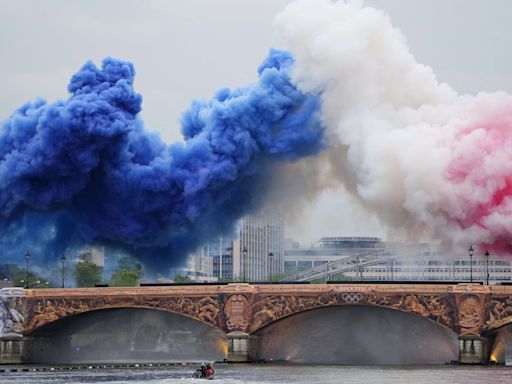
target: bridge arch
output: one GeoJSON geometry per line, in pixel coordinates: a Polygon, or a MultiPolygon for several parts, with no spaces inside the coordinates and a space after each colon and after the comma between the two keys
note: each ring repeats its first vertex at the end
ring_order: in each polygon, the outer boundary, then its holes
{"type": "Polygon", "coordinates": [[[211,326],[219,328],[219,315],[221,311],[218,298],[210,296],[194,298],[181,297],[153,298],[147,300],[133,300],[122,298],[116,300],[87,298],[39,298],[28,303],[29,310],[25,317],[25,325],[23,333],[28,334],[42,326],[67,317],[98,310],[114,308],[132,308],[151,309],[176,314],[190,318],[211,326]]]}
{"type": "Polygon", "coordinates": [[[265,360],[284,361],[300,363],[326,363],[356,365],[375,364],[420,364],[445,363],[458,359],[458,334],[448,327],[416,314],[382,306],[368,305],[333,305],[304,310],[281,318],[256,330],[252,334],[257,337],[259,358],[265,360]]]}
{"type": "Polygon", "coordinates": [[[221,360],[227,357],[227,339],[224,332],[211,324],[181,313],[143,306],[112,306],[112,307],[93,309],[64,316],[31,329],[25,336],[33,340],[32,352],[27,361],[38,363],[147,362],[174,361],[221,360]]]}
{"type": "Polygon", "coordinates": [[[263,297],[252,305],[252,315],[250,333],[254,333],[275,322],[290,316],[321,308],[351,306],[367,306],[387,309],[404,313],[414,314],[449,330],[456,331],[452,328],[456,323],[454,306],[449,296],[429,295],[418,295],[410,294],[391,297],[375,297],[359,292],[328,293],[315,297],[273,296],[263,297]]]}

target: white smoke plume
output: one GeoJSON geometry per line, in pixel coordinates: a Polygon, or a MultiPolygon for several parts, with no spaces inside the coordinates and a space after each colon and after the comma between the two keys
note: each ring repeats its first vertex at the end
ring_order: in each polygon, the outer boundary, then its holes
{"type": "Polygon", "coordinates": [[[323,115],[329,128],[331,151],[342,155],[324,156],[321,160],[330,160],[328,178],[339,180],[392,231],[405,231],[410,235],[441,239],[448,244],[466,247],[475,243],[502,254],[511,250],[512,234],[512,96],[502,92],[460,95],[447,85],[438,82],[432,69],[417,62],[409,51],[404,35],[392,25],[387,15],[382,11],[366,6],[360,1],[300,0],[289,5],[275,20],[275,26],[285,48],[292,52],[296,60],[294,79],[303,91],[322,91],[323,115]]]}

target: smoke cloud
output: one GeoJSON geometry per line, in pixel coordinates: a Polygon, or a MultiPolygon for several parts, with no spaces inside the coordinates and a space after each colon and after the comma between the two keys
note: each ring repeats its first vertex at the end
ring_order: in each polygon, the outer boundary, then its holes
{"type": "Polygon", "coordinates": [[[133,88],[135,72],[132,63],[109,58],[104,60],[100,69],[89,61],[73,76],[68,88],[71,95],[68,99],[50,104],[40,100],[23,105],[2,124],[0,134],[0,218],[4,231],[3,245],[14,244],[14,239],[33,238],[48,246],[43,252],[57,256],[62,247],[77,237],[86,242],[100,242],[129,248],[150,267],[175,264],[207,238],[230,230],[237,218],[261,205],[268,189],[267,177],[279,171],[279,164],[315,154],[324,147],[323,126],[318,114],[320,99],[315,93],[303,93],[294,86],[289,75],[294,62],[291,55],[282,51],[272,50],[259,69],[259,81],[245,88],[220,90],[211,101],[194,101],[182,118],[183,142],[166,145],[156,133],[147,132],[140,117],[142,98],[133,88]],[[28,231],[34,227],[47,229],[40,236],[31,236],[28,231]]]}
{"type": "MultiPolygon", "coordinates": [[[[358,1],[300,0],[289,5],[275,20],[275,26],[287,49],[294,55],[296,62],[293,73],[293,80],[303,92],[320,92],[322,101],[322,112],[328,127],[331,152],[344,153],[343,160],[327,165],[332,170],[330,179],[342,183],[393,232],[406,233],[412,237],[428,237],[441,239],[449,245],[467,247],[471,244],[478,244],[500,254],[511,251],[512,229],[512,96],[502,92],[460,95],[448,86],[437,81],[431,68],[418,63],[409,51],[403,34],[392,26],[387,15],[358,1]]],[[[337,156],[325,156],[324,160],[337,159],[337,156]]]]}
{"type": "Polygon", "coordinates": [[[432,69],[417,62],[409,51],[403,34],[392,26],[387,15],[358,1],[302,0],[292,3],[275,19],[275,27],[289,53],[273,49],[258,71],[259,81],[245,88],[220,90],[212,100],[195,101],[182,117],[183,142],[165,144],[156,133],[147,132],[140,117],[142,97],[133,90],[134,66],[128,62],[106,58],[100,69],[90,62],[71,78],[69,99],[50,104],[40,99],[24,105],[3,123],[0,132],[0,223],[4,231],[0,243],[4,258],[28,244],[41,247],[47,258],[55,258],[68,245],[80,242],[99,242],[129,249],[150,268],[175,264],[206,239],[229,231],[239,217],[261,207],[270,198],[282,206],[308,201],[327,189],[340,185],[388,228],[391,235],[398,233],[415,238],[435,238],[460,248],[475,243],[501,254],[511,251],[512,229],[512,96],[502,92],[461,95],[447,85],[438,82],[432,69]]]}

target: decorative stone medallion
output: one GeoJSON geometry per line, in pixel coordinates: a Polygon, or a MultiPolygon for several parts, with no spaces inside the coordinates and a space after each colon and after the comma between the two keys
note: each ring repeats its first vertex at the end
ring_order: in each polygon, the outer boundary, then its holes
{"type": "Polygon", "coordinates": [[[249,303],[246,297],[239,294],[235,294],[228,298],[225,305],[224,312],[226,316],[226,324],[229,331],[240,331],[244,332],[247,330],[249,322],[249,303]]]}

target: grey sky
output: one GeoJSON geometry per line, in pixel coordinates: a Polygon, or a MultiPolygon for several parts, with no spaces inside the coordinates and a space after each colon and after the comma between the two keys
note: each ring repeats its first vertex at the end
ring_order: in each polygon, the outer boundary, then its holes
{"type": "MultiPolygon", "coordinates": [[[[280,47],[272,31],[272,18],[290,1],[284,0],[260,0],[256,1],[226,0],[139,1],[131,0],[18,0],[14,1],[0,0],[0,120],[4,119],[23,103],[41,96],[50,101],[66,96],[66,87],[70,77],[85,61],[91,59],[98,63],[105,55],[131,60],[137,69],[136,88],[144,97],[142,116],[148,129],[160,131],[166,141],[179,139],[178,118],[194,98],[210,97],[218,88],[244,86],[256,78],[256,69],[271,46],[280,47]]],[[[394,25],[402,29],[407,38],[411,50],[419,62],[432,66],[440,81],[447,82],[460,92],[476,93],[481,90],[512,90],[510,71],[512,67],[512,25],[509,20],[512,13],[512,2],[505,0],[470,1],[466,0],[366,0],[367,4],[381,8],[389,13],[394,25]]],[[[320,235],[350,234],[374,234],[378,225],[344,199],[333,202],[336,192],[328,192],[308,215],[311,225],[293,229],[295,235],[310,240],[320,235]],[[332,209],[332,204],[350,214],[340,215],[338,209],[332,209]]]]}

